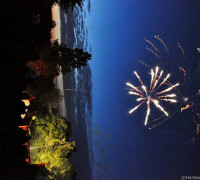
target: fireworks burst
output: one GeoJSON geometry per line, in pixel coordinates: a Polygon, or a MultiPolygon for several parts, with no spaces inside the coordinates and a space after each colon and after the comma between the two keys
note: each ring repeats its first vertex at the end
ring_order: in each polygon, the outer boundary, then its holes
{"type": "Polygon", "coordinates": [[[134,107],[134,108],[129,111],[129,115],[130,114],[137,110],[142,104],[146,103],[147,108],[145,120],[144,125],[146,126],[148,122],[151,110],[150,106],[151,102],[155,105],[155,107],[159,109],[165,116],[169,116],[169,113],[161,106],[160,101],[163,101],[173,103],[177,103],[176,94],[168,94],[171,90],[180,85],[178,83],[174,85],[170,85],[165,82],[170,78],[170,74],[167,74],[164,78],[162,77],[164,72],[163,70],[159,71],[159,67],[156,67],[154,71],[154,69],[151,69],[151,74],[150,72],[151,78],[149,88],[148,90],[147,87],[148,86],[145,86],[140,77],[136,71],[134,71],[134,73],[138,80],[140,81],[141,87],[137,87],[132,84],[129,82],[128,82],[125,84],[131,88],[131,89],[129,92],[129,94],[134,95],[139,97],[135,100],[138,101],[143,101],[138,105],[134,107]],[[158,91],[164,84],[170,87],[163,89],[160,91],[158,91]]]}

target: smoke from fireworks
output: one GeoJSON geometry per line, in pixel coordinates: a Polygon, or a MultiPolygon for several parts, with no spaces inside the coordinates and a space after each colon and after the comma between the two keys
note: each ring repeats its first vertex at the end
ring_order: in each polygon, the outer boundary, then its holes
{"type": "Polygon", "coordinates": [[[146,114],[144,125],[146,126],[148,122],[151,110],[150,107],[151,101],[155,106],[155,107],[159,109],[165,116],[169,116],[169,113],[161,106],[160,101],[163,101],[171,103],[175,103],[179,102],[174,98],[176,98],[176,94],[168,94],[169,92],[177,86],[180,84],[178,83],[174,85],[171,85],[165,89],[164,89],[161,91],[156,91],[169,79],[170,75],[171,74],[166,74],[168,75],[164,78],[162,78],[164,72],[162,69],[159,73],[159,67],[156,67],[154,71],[154,69],[151,69],[151,74],[150,72],[151,78],[149,86],[149,89],[145,86],[137,72],[135,70],[134,73],[135,75],[139,81],[141,85],[141,88],[135,86],[129,82],[128,82],[125,84],[131,88],[131,91],[129,91],[129,94],[137,96],[139,96],[140,97],[135,100],[138,101],[143,101],[138,105],[134,107],[134,108],[129,111],[129,115],[130,114],[137,110],[140,106],[146,102],[147,109],[146,114]]]}

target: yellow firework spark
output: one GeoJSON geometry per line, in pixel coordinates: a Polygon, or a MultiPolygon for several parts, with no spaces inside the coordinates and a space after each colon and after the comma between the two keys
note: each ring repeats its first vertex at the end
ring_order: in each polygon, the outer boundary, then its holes
{"type": "Polygon", "coordinates": [[[130,90],[128,94],[133,95],[140,97],[136,99],[137,102],[142,101],[139,105],[135,106],[134,108],[129,111],[129,115],[130,114],[137,110],[142,104],[146,102],[147,109],[146,114],[144,125],[146,126],[148,123],[149,118],[151,110],[150,107],[150,103],[152,102],[155,106],[157,108],[162,112],[163,112],[165,116],[169,116],[169,113],[161,106],[160,101],[163,101],[171,103],[177,103],[176,94],[165,94],[168,93],[173,89],[179,85],[179,83],[175,84],[176,85],[171,85],[167,88],[160,91],[157,91],[161,86],[165,84],[165,82],[169,79],[170,75],[171,74],[167,74],[166,77],[162,78],[164,71],[163,70],[159,71],[159,67],[155,67],[155,71],[154,69],[151,69],[151,74],[150,72],[151,78],[149,86],[149,89],[145,86],[138,73],[135,70],[134,73],[135,75],[139,81],[141,85],[141,87],[137,87],[132,84],[129,82],[128,82],[125,84],[131,88],[131,92],[130,90]]]}

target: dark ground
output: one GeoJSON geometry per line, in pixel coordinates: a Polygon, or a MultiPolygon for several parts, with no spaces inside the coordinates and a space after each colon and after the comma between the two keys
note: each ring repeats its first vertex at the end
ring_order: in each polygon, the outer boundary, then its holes
{"type": "Polygon", "coordinates": [[[51,17],[51,4],[47,2],[38,0],[32,1],[27,1],[19,0],[15,1],[7,0],[3,0],[1,3],[1,27],[0,31],[1,35],[1,42],[0,47],[2,68],[1,71],[1,95],[1,107],[0,130],[0,180],[11,180],[15,179],[26,180],[36,179],[37,174],[39,173],[39,169],[34,165],[27,164],[24,160],[27,155],[26,147],[22,145],[30,138],[26,134],[23,130],[18,128],[18,126],[27,123],[22,120],[20,115],[25,112],[25,108],[24,103],[20,101],[23,97],[22,91],[25,90],[28,78],[28,71],[25,66],[27,61],[37,59],[39,55],[38,52],[39,48],[50,42],[50,32],[52,24],[51,17]],[[32,16],[36,14],[40,14],[40,23],[36,24],[32,23],[32,16]]]}

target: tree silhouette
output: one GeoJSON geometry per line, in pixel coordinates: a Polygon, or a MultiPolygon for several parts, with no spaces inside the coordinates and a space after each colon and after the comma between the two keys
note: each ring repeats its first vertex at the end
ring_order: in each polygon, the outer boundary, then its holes
{"type": "Polygon", "coordinates": [[[65,44],[59,44],[57,39],[52,44],[51,48],[52,54],[56,54],[57,58],[57,63],[61,68],[62,73],[65,73],[71,71],[72,68],[79,68],[87,65],[87,61],[91,59],[91,54],[87,53],[89,52],[84,52],[83,49],[79,49],[77,48],[73,49],[67,48],[65,44]]]}
{"type": "Polygon", "coordinates": [[[76,5],[81,6],[82,6],[84,0],[56,0],[56,2],[60,7],[61,9],[66,11],[67,13],[68,11],[68,9],[71,8],[73,10],[76,5]]]}
{"type": "Polygon", "coordinates": [[[39,76],[29,81],[28,87],[27,85],[26,93],[35,97],[35,98],[32,102],[29,110],[37,114],[45,114],[49,112],[49,108],[50,106],[53,107],[59,102],[61,98],[60,91],[59,89],[56,89],[55,85],[53,82],[52,77],[45,78],[44,76],[39,76]]]}
{"type": "Polygon", "coordinates": [[[58,75],[62,72],[64,74],[71,71],[74,68],[79,68],[83,66],[86,66],[89,59],[90,60],[92,55],[87,52],[84,52],[83,49],[79,49],[77,48],[73,49],[67,48],[65,44],[61,43],[60,45],[57,39],[51,43],[51,45],[46,47],[41,50],[40,54],[40,59],[39,59],[35,61],[29,61],[26,66],[31,66],[35,68],[37,71],[39,75],[44,75],[45,77],[49,76],[53,76],[54,77],[58,75]]]}

